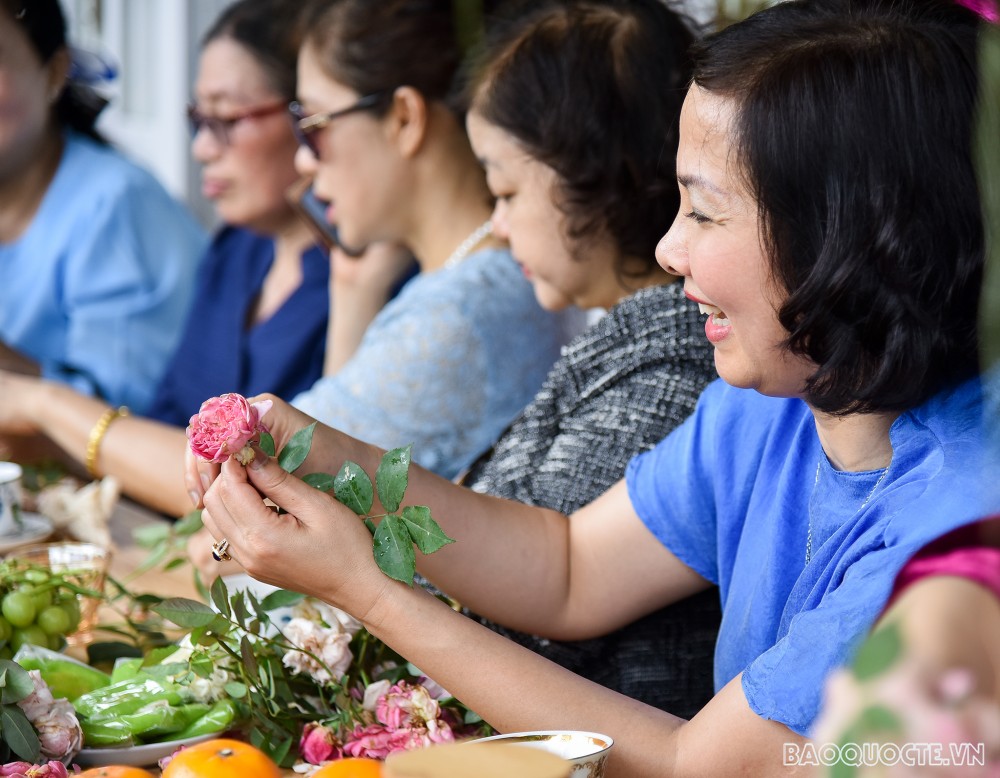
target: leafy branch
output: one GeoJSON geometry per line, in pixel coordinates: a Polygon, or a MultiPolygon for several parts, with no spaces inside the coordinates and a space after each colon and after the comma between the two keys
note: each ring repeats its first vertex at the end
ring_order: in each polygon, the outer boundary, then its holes
{"type": "MultiPolygon", "coordinates": [[[[362,466],[347,460],[335,476],[324,473],[311,473],[302,477],[303,482],[330,494],[361,518],[373,536],[373,557],[380,568],[387,576],[412,586],[415,570],[415,546],[424,554],[433,553],[454,540],[448,537],[432,517],[427,506],[401,506],[407,487],[412,445],[387,451],[376,470],[374,485],[362,466]],[[372,514],[376,492],[385,513],[372,514]]],[[[302,465],[310,451],[316,422],[296,432],[278,456],[278,463],[286,472],[293,473],[302,465]]],[[[270,456],[276,456],[273,437],[264,432],[261,436],[261,449],[270,456]]]]}

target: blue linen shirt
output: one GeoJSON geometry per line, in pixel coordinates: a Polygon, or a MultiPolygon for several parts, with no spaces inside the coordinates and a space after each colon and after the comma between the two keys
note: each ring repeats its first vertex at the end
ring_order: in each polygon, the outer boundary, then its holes
{"type": "Polygon", "coordinates": [[[353,357],[335,375],[324,377],[311,389],[295,398],[292,404],[323,423],[386,449],[413,443],[413,461],[447,478],[454,478],[486,450],[535,395],[559,354],[564,334],[559,317],[540,309],[530,285],[506,249],[487,249],[473,253],[456,266],[418,275],[373,319],[353,357]]]}
{"type": "Polygon", "coordinates": [[[899,416],[889,431],[894,455],[887,472],[850,473],[833,470],[821,448],[811,413],[802,400],[770,398],[717,381],[705,391],[693,416],[652,451],[631,461],[626,476],[631,502],[648,529],[679,559],[719,588],[724,614],[715,653],[715,681],[717,690],[742,672],[742,688],[751,708],[761,717],[782,722],[797,733],[807,735],[821,705],[824,680],[830,671],[847,660],[886,604],[896,573],[921,546],[951,529],[1000,509],[994,469],[990,479],[980,384],[973,380],[899,416]],[[812,559],[805,564],[805,552],[811,525],[812,559]]]}
{"type": "Polygon", "coordinates": [[[15,242],[0,245],[0,340],[39,363],[43,377],[64,382],[85,393],[97,395],[114,405],[124,404],[144,413],[177,342],[188,309],[198,261],[208,243],[202,229],[150,174],[127,160],[118,152],[74,133],[67,133],[60,165],[31,224],[15,242]]]}
{"type": "Polygon", "coordinates": [[[302,254],[302,283],[269,318],[247,329],[249,311],[274,260],[274,240],[236,227],[225,227],[217,235],[201,264],[192,308],[183,335],[163,377],[147,416],[167,423],[184,426],[207,398],[234,391],[249,397],[267,391],[289,400],[309,387],[322,375],[329,309],[329,256],[315,245],[302,254]]]}

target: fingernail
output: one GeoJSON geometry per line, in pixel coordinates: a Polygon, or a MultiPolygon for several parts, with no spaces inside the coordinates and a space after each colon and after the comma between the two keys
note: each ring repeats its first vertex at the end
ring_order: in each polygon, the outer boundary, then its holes
{"type": "Polygon", "coordinates": [[[190,500],[195,507],[197,507],[200,501],[200,495],[194,489],[188,492],[190,500]]]}
{"type": "Polygon", "coordinates": [[[256,445],[253,445],[254,454],[254,458],[248,465],[251,469],[258,470],[264,467],[267,463],[269,458],[265,452],[256,445]]]}

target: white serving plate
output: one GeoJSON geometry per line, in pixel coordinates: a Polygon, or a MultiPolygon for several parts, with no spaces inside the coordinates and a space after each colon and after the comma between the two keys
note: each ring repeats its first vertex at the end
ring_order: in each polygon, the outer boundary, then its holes
{"type": "Polygon", "coordinates": [[[84,748],[70,761],[82,767],[90,767],[116,765],[143,767],[155,765],[160,759],[170,756],[177,750],[184,746],[189,746],[215,738],[221,737],[222,733],[212,733],[185,739],[127,747],[107,748],[84,748]]]}

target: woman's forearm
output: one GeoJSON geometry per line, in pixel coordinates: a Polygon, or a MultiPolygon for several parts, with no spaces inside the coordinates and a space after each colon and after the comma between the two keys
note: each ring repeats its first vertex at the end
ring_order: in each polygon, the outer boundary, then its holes
{"type": "Polygon", "coordinates": [[[501,732],[555,729],[593,731],[611,735],[616,742],[608,776],[660,776],[672,774],[672,735],[685,721],[590,682],[477,624],[421,590],[415,589],[387,599],[368,616],[367,629],[403,655],[501,732]]]}
{"type": "MultiPolygon", "coordinates": [[[[97,450],[96,467],[98,474],[115,476],[126,495],[170,516],[180,516],[192,508],[191,498],[186,493],[183,478],[185,435],[182,429],[151,420],[130,416],[115,419],[107,428],[97,450]]],[[[66,453],[67,457],[82,467],[85,461],[88,443],[95,426],[109,407],[103,402],[58,384],[41,383],[32,415],[39,429],[66,453]]]]}

